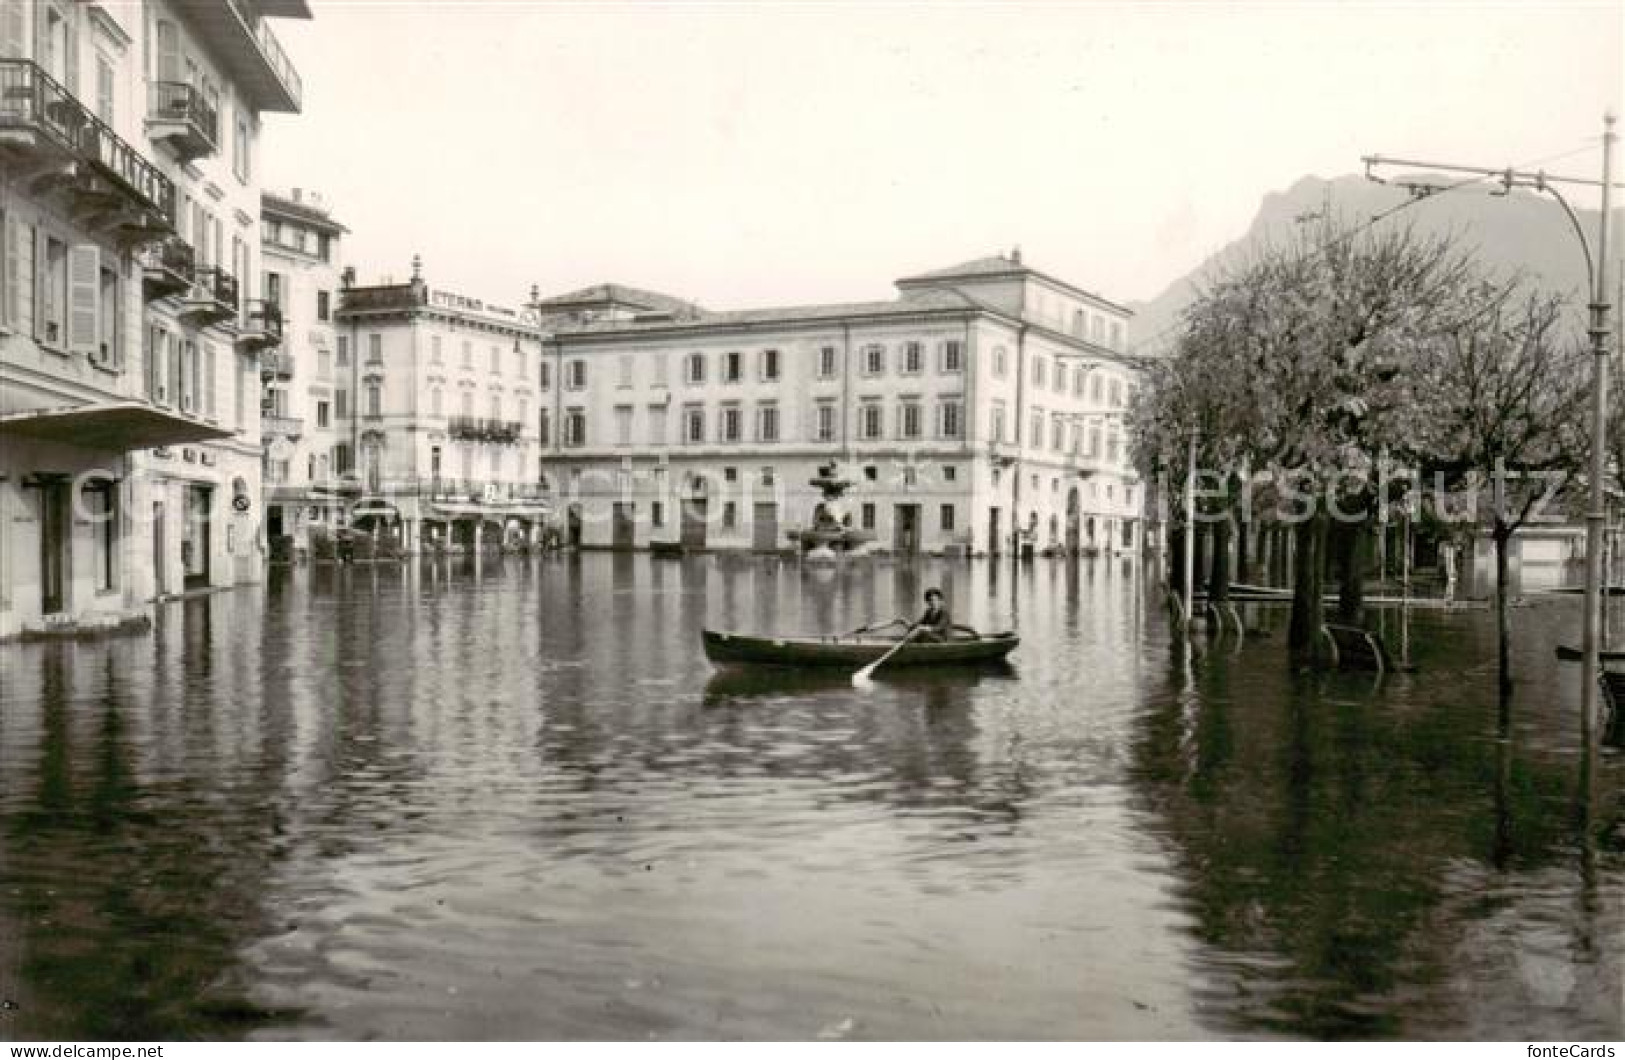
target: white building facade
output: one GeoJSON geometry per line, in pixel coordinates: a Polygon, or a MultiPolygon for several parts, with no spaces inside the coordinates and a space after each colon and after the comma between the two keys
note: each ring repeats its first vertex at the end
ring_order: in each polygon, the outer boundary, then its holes
{"type": "Polygon", "coordinates": [[[337,361],[336,314],[343,276],[342,241],[347,230],[335,220],[321,196],[296,188],[287,193],[263,193],[261,203],[261,295],[282,319],[282,346],[261,356],[261,434],[264,446],[263,472],[266,538],[272,561],[287,561],[309,554],[311,531],[335,530],[345,515],[347,498],[353,499],[355,481],[344,473],[354,468],[350,372],[341,373],[337,361]]]}
{"type": "Polygon", "coordinates": [[[820,496],[808,483],[821,465],[835,460],[854,486],[846,498],[855,527],[873,534],[873,547],[897,553],[987,554],[1028,547],[1059,552],[1141,548],[1145,491],[1128,458],[1123,417],[1137,382],[1134,361],[1124,353],[1129,312],[1119,305],[1023,265],[1017,255],[984,259],[902,280],[896,301],[720,313],[645,313],[622,319],[555,322],[545,347],[548,369],[542,421],[543,469],[569,540],[584,547],[784,550],[794,547],[790,532],[807,527],[820,496]]]}
{"type": "Polygon", "coordinates": [[[415,261],[410,283],[343,288],[337,313],[336,370],[347,375],[352,407],[342,410],[352,433],[353,473],[360,496],[351,509],[350,519],[365,527],[382,525],[404,551],[461,550],[534,540],[547,509],[539,495],[537,416],[540,389],[544,382],[536,328],[514,308],[429,286],[415,261]]]}
{"type": "Polygon", "coordinates": [[[310,17],[304,0],[107,4],[60,0],[0,1],[0,401],[0,636],[141,618],[156,595],[257,579],[261,556],[256,545],[259,489],[258,352],[276,342],[276,320],[240,290],[257,266],[257,147],[261,112],[299,110],[299,81],[265,21],[268,16],[310,17]]]}

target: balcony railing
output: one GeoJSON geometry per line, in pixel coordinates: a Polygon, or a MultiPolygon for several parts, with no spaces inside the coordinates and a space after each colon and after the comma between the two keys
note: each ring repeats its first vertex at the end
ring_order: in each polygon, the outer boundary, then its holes
{"type": "Polygon", "coordinates": [[[178,236],[171,236],[148,250],[142,259],[144,296],[148,301],[183,293],[191,289],[195,280],[195,253],[192,247],[178,236]]]}
{"type": "Polygon", "coordinates": [[[242,23],[253,36],[261,55],[286,90],[297,111],[302,101],[302,82],[293,65],[266,21],[239,0],[229,0],[230,5],[242,23]]]}
{"type": "Polygon", "coordinates": [[[370,311],[412,309],[427,304],[427,287],[420,284],[397,284],[369,287],[351,288],[341,292],[339,314],[370,311]]]}
{"type": "Polygon", "coordinates": [[[246,348],[261,349],[282,344],[283,322],[280,306],[276,303],[261,299],[246,300],[238,337],[238,346],[246,348]]]}
{"type": "Polygon", "coordinates": [[[448,421],[448,434],[456,439],[509,444],[519,441],[523,431],[523,424],[519,421],[513,421],[465,416],[455,416],[448,421]]]}
{"type": "Polygon", "coordinates": [[[238,281],[234,276],[219,267],[208,267],[197,271],[195,284],[182,309],[183,315],[204,325],[236,320],[239,310],[238,281]]]}
{"type": "Polygon", "coordinates": [[[293,356],[285,353],[271,352],[266,352],[261,355],[261,371],[262,379],[268,380],[277,378],[288,379],[293,377],[295,369],[293,356]]]}
{"type": "Polygon", "coordinates": [[[303,418],[268,415],[261,415],[261,434],[263,438],[286,438],[292,440],[296,440],[301,436],[303,428],[303,418]]]}
{"type": "Polygon", "coordinates": [[[538,502],[549,498],[549,494],[537,483],[490,482],[472,479],[430,478],[416,483],[401,483],[396,486],[402,492],[414,492],[431,500],[461,503],[470,502],[479,503],[491,500],[499,503],[520,502],[538,502]]]}
{"type": "MultiPolygon", "coordinates": [[[[0,58],[0,133],[10,129],[30,130],[48,140],[55,148],[86,164],[139,210],[154,212],[161,223],[152,227],[154,237],[172,233],[176,214],[176,190],[173,182],[35,63],[24,59],[0,58]]],[[[79,189],[93,194],[101,191],[93,187],[79,189]]],[[[131,221],[125,227],[144,227],[131,221]]]]}
{"type": "Polygon", "coordinates": [[[214,153],[219,145],[218,114],[196,88],[186,83],[160,81],[152,83],[152,108],[148,118],[149,129],[154,139],[166,139],[183,161],[190,161],[214,153]]]}

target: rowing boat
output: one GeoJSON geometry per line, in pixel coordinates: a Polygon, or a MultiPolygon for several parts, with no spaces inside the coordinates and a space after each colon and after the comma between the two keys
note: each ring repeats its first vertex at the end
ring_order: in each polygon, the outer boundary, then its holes
{"type": "MultiPolygon", "coordinates": [[[[704,629],[702,636],[705,653],[710,662],[720,665],[825,666],[840,666],[856,669],[872,663],[898,645],[898,636],[853,635],[812,637],[768,637],[704,629]]],[[[893,656],[885,665],[958,665],[1001,660],[1019,645],[1019,638],[1013,631],[982,635],[965,627],[956,627],[953,638],[939,642],[911,641],[893,656]]]]}

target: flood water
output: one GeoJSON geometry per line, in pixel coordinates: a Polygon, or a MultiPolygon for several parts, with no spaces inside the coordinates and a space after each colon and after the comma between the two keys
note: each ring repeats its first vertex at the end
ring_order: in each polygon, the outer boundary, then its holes
{"type": "Polygon", "coordinates": [[[468,565],[276,571],[268,585],[166,605],[152,634],[110,641],[0,646],[0,1038],[1260,1038],[1620,1038],[1625,917],[1625,755],[1582,755],[1576,669],[1551,660],[1551,645],[1578,624],[1575,599],[1543,599],[1515,613],[1520,690],[1504,710],[1495,697],[1493,621],[1482,609],[1414,613],[1408,630],[1416,675],[1295,677],[1284,663],[1284,611],[1259,610],[1252,621],[1276,632],[1211,647],[1189,662],[1172,646],[1157,592],[1133,560],[944,563],[808,572],[772,559],[595,556],[468,565]],[[1009,667],[929,676],[898,671],[859,693],[844,678],[714,674],[699,651],[700,628],[832,632],[910,611],[930,583],[947,588],[957,621],[1023,635],[1009,667]]]}

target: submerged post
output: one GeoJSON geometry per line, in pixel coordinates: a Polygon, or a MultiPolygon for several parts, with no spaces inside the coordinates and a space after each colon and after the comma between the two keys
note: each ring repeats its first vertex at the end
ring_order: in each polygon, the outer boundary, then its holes
{"type": "Polygon", "coordinates": [[[1196,437],[1193,429],[1188,448],[1185,488],[1185,546],[1183,550],[1183,592],[1184,618],[1187,636],[1194,617],[1194,579],[1195,575],[1194,558],[1197,531],[1195,515],[1196,437]]]}

